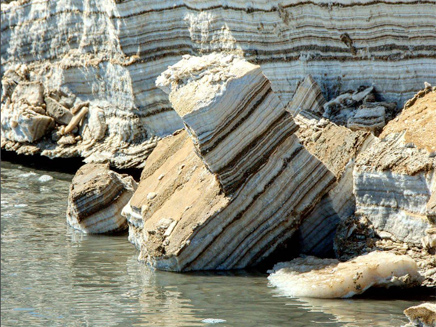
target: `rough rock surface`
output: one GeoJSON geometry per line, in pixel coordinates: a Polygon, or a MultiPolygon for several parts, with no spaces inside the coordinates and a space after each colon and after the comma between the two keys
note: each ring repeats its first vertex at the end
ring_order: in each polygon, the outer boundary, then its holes
{"type": "Polygon", "coordinates": [[[163,139],[147,160],[138,189],[123,212],[132,226],[130,238],[141,249],[140,258],[160,269],[180,271],[204,269],[223,269],[242,268],[257,264],[273,252],[275,248],[293,235],[304,216],[331,187],[334,181],[334,175],[301,145],[295,135],[296,125],[272,91],[269,81],[264,77],[259,66],[250,64],[236,56],[211,54],[200,58],[188,57],[162,74],[157,83],[170,93],[170,98],[175,109],[182,117],[189,135],[185,132],[163,139]],[[255,155],[250,155],[255,148],[255,155]]]}
{"type": "Polygon", "coordinates": [[[393,240],[393,235],[388,232],[378,232],[367,218],[363,216],[352,216],[339,223],[334,244],[336,256],[340,261],[346,261],[360,255],[366,254],[373,251],[382,251],[389,252],[400,255],[407,255],[414,259],[418,266],[419,272],[423,277],[422,286],[431,287],[436,287],[436,262],[435,249],[429,249],[425,248],[421,245],[415,245],[408,243],[393,240]]]}
{"type": "Polygon", "coordinates": [[[432,327],[436,326],[436,303],[424,303],[419,305],[408,308],[403,312],[408,318],[413,325],[413,326],[424,327],[432,327]]]}
{"type": "Polygon", "coordinates": [[[29,80],[42,82],[47,90],[62,90],[71,97],[60,104],[90,101],[90,116],[98,108],[104,112],[107,134],[99,140],[88,144],[77,143],[66,147],[48,139],[29,145],[7,138],[1,144],[8,149],[29,154],[38,152],[43,155],[60,157],[81,156],[95,162],[109,159],[113,165],[120,167],[141,166],[155,143],[154,137],[166,136],[183,126],[179,116],[173,111],[166,95],[154,85],[156,77],[170,65],[176,63],[186,54],[196,55],[219,51],[238,53],[251,62],[261,65],[275,92],[286,105],[291,100],[298,82],[309,73],[318,82],[328,99],[350,89],[356,90],[360,85],[375,85],[386,101],[396,101],[400,106],[417,91],[423,81],[436,83],[436,55],[433,23],[435,19],[434,2],[413,0],[402,1],[344,0],[333,2],[325,0],[305,1],[233,1],[222,3],[212,0],[203,1],[181,0],[171,1],[117,1],[95,0],[88,2],[71,0],[47,1],[32,0],[2,2],[1,17],[1,76],[9,69],[19,72],[21,63],[27,65],[29,80]]]}
{"type": "Polygon", "coordinates": [[[357,257],[349,261],[342,263],[335,259],[321,259],[313,257],[298,258],[288,262],[276,264],[268,278],[271,284],[279,289],[282,295],[294,297],[337,298],[348,298],[357,294],[361,294],[371,287],[389,287],[393,286],[410,287],[419,285],[421,279],[417,265],[412,258],[406,255],[398,255],[382,252],[373,252],[369,254],[357,257]]]}
{"type": "MultiPolygon", "coordinates": [[[[136,142],[135,138],[143,138],[142,126],[136,126],[134,131],[128,126],[118,123],[114,123],[105,109],[108,106],[97,101],[83,101],[75,96],[72,92],[58,89],[40,82],[30,82],[33,76],[26,65],[17,65],[4,73],[2,80],[2,131],[1,147],[7,150],[15,151],[19,154],[39,154],[51,157],[64,157],[81,156],[86,158],[85,162],[108,162],[120,168],[140,167],[154,147],[157,140],[154,136],[143,142],[136,142]],[[132,139],[124,139],[126,131],[133,133],[132,139]]],[[[136,124],[137,120],[132,116],[129,124],[136,124]]]]}
{"type": "Polygon", "coordinates": [[[321,117],[326,102],[317,83],[309,75],[300,84],[287,110],[294,115],[294,119],[300,127],[297,133],[299,138],[307,150],[321,161],[329,170],[335,174],[337,181],[334,186],[304,219],[299,229],[299,252],[319,256],[333,255],[333,241],[338,223],[353,214],[355,210],[355,198],[353,192],[353,178],[354,160],[359,152],[368,146],[374,137],[369,132],[359,131],[353,131],[343,126],[339,126],[326,119],[321,117]]]}
{"type": "Polygon", "coordinates": [[[436,178],[435,174],[436,162],[434,155],[426,150],[436,146],[436,140],[431,133],[435,126],[428,120],[432,120],[436,113],[436,102],[433,101],[435,92],[430,90],[414,103],[414,105],[407,105],[400,116],[387,125],[381,135],[383,139],[373,142],[369,148],[358,156],[354,173],[354,188],[356,196],[357,214],[365,216],[373,223],[376,230],[387,232],[393,235],[394,239],[416,245],[420,245],[427,229],[432,227],[434,223],[432,213],[432,195],[436,190],[436,178]],[[417,134],[428,133],[426,138],[420,139],[417,134]],[[410,142],[415,139],[418,141],[419,147],[410,142]],[[415,112],[423,112],[418,118],[415,112]]]}
{"type": "Polygon", "coordinates": [[[436,131],[436,87],[432,87],[428,86],[423,90],[419,92],[405,104],[404,108],[400,115],[393,120],[384,128],[380,138],[384,138],[393,133],[404,133],[404,139],[406,144],[413,144],[416,148],[426,150],[430,153],[436,154],[436,143],[435,139],[436,131]]]}
{"type": "Polygon", "coordinates": [[[125,230],[128,226],[125,217],[121,216],[121,211],[128,202],[136,188],[136,183],[133,178],[127,175],[121,175],[109,169],[109,164],[86,164],[78,170],[72,181],[68,200],[67,221],[72,227],[87,233],[112,233],[125,230]]]}

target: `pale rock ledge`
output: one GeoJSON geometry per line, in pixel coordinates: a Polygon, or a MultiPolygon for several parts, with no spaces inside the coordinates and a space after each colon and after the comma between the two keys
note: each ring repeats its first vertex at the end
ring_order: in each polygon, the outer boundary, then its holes
{"type": "Polygon", "coordinates": [[[146,162],[138,189],[123,212],[127,217],[130,227],[130,240],[140,248],[140,259],[148,262],[159,269],[178,271],[213,269],[230,269],[243,268],[257,264],[273,252],[277,246],[287,240],[294,234],[305,215],[333,185],[335,179],[332,173],[300,144],[295,134],[297,127],[292,118],[272,91],[271,86],[259,67],[233,55],[213,54],[199,58],[188,56],[162,74],[157,83],[170,93],[170,99],[174,108],[181,116],[188,132],[183,131],[161,140],[146,162]]]}

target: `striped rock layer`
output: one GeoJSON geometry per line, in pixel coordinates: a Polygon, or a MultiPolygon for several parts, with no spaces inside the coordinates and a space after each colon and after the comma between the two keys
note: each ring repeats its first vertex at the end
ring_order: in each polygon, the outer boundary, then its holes
{"type": "Polygon", "coordinates": [[[338,224],[353,214],[355,210],[355,199],[353,191],[353,178],[354,160],[361,151],[370,144],[373,137],[370,133],[361,131],[353,131],[343,126],[339,126],[320,116],[324,111],[323,107],[326,102],[316,81],[309,74],[300,84],[292,100],[286,108],[293,115],[296,122],[300,127],[297,134],[302,143],[308,151],[322,162],[337,178],[335,185],[306,216],[302,222],[298,231],[299,249],[301,253],[319,256],[333,256],[333,242],[338,224]]]}
{"type": "Polygon", "coordinates": [[[234,56],[212,54],[201,58],[187,57],[164,73],[158,80],[158,84],[170,92],[170,99],[184,121],[187,130],[161,140],[147,161],[138,188],[124,212],[131,226],[131,240],[141,248],[140,259],[147,261],[159,269],[178,271],[206,269],[232,269],[249,267],[258,264],[294,234],[304,216],[333,185],[334,177],[327,168],[301,145],[294,133],[296,127],[291,117],[269,89],[269,82],[261,73],[260,68],[234,56]],[[205,140],[213,140],[214,146],[205,149],[208,144],[205,140]],[[220,170],[215,168],[220,164],[227,169],[220,170]],[[257,149],[255,155],[248,152],[253,148],[257,149]],[[282,139],[276,142],[278,134],[282,139]]]}
{"type": "MultiPolygon", "coordinates": [[[[195,55],[219,51],[237,53],[261,67],[281,101],[286,104],[291,100],[300,80],[310,73],[317,82],[328,99],[342,91],[356,89],[361,85],[375,85],[378,91],[389,101],[396,101],[401,105],[417,91],[424,80],[432,83],[436,82],[436,47],[434,32],[436,13],[434,1],[408,0],[404,1],[340,0],[333,2],[325,0],[305,1],[290,0],[280,1],[232,1],[224,3],[214,0],[139,1],[71,0],[50,1],[32,0],[3,3],[1,13],[1,76],[9,69],[19,70],[19,64],[24,64],[29,68],[31,81],[42,81],[47,89],[64,91],[103,110],[108,128],[107,139],[87,147],[76,146],[69,150],[56,145],[54,150],[44,143],[37,145],[43,155],[56,156],[80,155],[94,162],[106,156],[107,148],[114,152],[113,164],[120,166],[140,166],[142,162],[132,160],[136,156],[147,157],[152,138],[165,136],[182,127],[181,119],[172,109],[166,95],[154,85],[156,77],[186,54],[195,55]],[[134,146],[135,150],[129,150],[128,144],[134,146]]],[[[14,149],[16,141],[5,139],[4,146],[14,149]]]]}
{"type": "Polygon", "coordinates": [[[434,196],[436,189],[436,159],[433,150],[435,146],[434,127],[433,121],[436,114],[436,103],[433,99],[436,91],[429,87],[414,98],[413,104],[406,105],[401,115],[387,125],[381,135],[383,139],[374,143],[357,157],[354,173],[354,187],[357,204],[357,214],[367,217],[373,224],[376,230],[391,233],[392,239],[420,246],[436,243],[430,239],[435,238],[433,231],[428,234],[427,229],[434,229],[434,196]]]}
{"type": "Polygon", "coordinates": [[[74,228],[87,233],[112,233],[122,231],[128,228],[126,218],[121,215],[121,211],[128,202],[136,188],[136,183],[131,176],[121,175],[109,170],[109,164],[86,164],[78,170],[72,181],[68,200],[67,217],[67,222],[74,228]]]}

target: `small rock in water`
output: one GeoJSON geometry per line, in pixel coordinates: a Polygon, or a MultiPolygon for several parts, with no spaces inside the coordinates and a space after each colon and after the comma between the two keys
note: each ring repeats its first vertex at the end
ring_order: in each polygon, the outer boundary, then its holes
{"type": "Polygon", "coordinates": [[[14,206],[14,207],[19,208],[23,208],[29,206],[26,204],[17,204],[15,205],[14,206]]]}
{"type": "Polygon", "coordinates": [[[53,180],[53,177],[49,175],[42,175],[42,176],[38,178],[38,181],[42,183],[43,183],[53,180]]]}
{"type": "Polygon", "coordinates": [[[427,327],[436,326],[436,304],[432,303],[423,303],[423,304],[416,306],[411,307],[404,310],[404,314],[407,316],[411,323],[415,326],[420,326],[427,327]]]}
{"type": "Polygon", "coordinates": [[[204,323],[210,324],[221,323],[226,322],[226,320],[220,319],[210,318],[208,318],[201,321],[204,323]]]}

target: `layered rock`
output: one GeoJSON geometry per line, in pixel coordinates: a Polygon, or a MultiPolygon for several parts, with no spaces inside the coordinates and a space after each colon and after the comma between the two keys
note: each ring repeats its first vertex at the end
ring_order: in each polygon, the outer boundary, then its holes
{"type": "Polygon", "coordinates": [[[390,287],[394,286],[411,287],[418,285],[422,279],[418,271],[417,263],[407,255],[400,256],[391,253],[379,252],[373,252],[366,255],[357,257],[347,262],[340,262],[335,259],[321,259],[313,257],[298,258],[288,262],[276,264],[268,278],[271,284],[279,289],[282,295],[293,297],[338,298],[347,298],[357,294],[361,294],[371,287],[390,287]]]}
{"type": "MultiPolygon", "coordinates": [[[[94,115],[92,107],[99,108],[104,114],[107,132],[100,140],[82,146],[78,144],[67,147],[46,139],[30,147],[6,136],[2,147],[12,150],[61,157],[80,155],[90,161],[102,161],[108,159],[115,165],[121,167],[141,166],[155,143],[153,138],[167,135],[182,127],[181,119],[172,109],[166,95],[154,86],[155,78],[170,65],[178,62],[185,53],[193,55],[219,51],[237,53],[260,65],[272,84],[272,88],[285,105],[291,100],[300,80],[308,74],[313,76],[329,99],[344,91],[364,85],[375,85],[388,101],[397,101],[400,105],[418,90],[423,80],[436,81],[436,74],[432,68],[436,63],[433,22],[435,18],[432,2],[411,0],[401,2],[359,0],[334,2],[319,0],[309,2],[295,1],[273,1],[229,2],[178,0],[174,2],[156,1],[114,1],[94,0],[89,3],[70,0],[47,2],[33,1],[14,1],[2,4],[1,74],[10,69],[19,70],[19,64],[27,64],[30,81],[41,81],[47,90],[61,90],[76,97],[75,102],[90,101],[90,114],[94,115]]],[[[367,121],[369,112],[365,111],[358,116],[353,126],[361,126],[361,121],[367,121]]]]}
{"type": "Polygon", "coordinates": [[[426,229],[430,228],[433,224],[431,199],[436,189],[436,181],[435,176],[436,160],[433,153],[426,151],[431,149],[436,145],[434,136],[436,126],[434,118],[436,112],[435,91],[428,88],[427,92],[421,94],[423,98],[415,102],[413,106],[406,106],[401,115],[386,126],[381,136],[382,140],[374,142],[371,147],[358,156],[354,173],[354,186],[357,204],[357,214],[365,216],[373,223],[376,230],[390,233],[393,239],[417,245],[421,245],[426,229]],[[411,142],[417,139],[417,145],[411,142]]]}
{"type": "Polygon", "coordinates": [[[419,305],[408,308],[404,310],[404,314],[406,315],[413,326],[427,327],[431,327],[436,326],[436,304],[432,303],[424,303],[419,305]]]}
{"type": "MultiPolygon", "coordinates": [[[[104,162],[109,161],[115,166],[125,168],[141,166],[145,159],[155,146],[156,138],[150,138],[147,142],[138,144],[133,140],[123,140],[123,134],[127,129],[122,125],[113,123],[105,109],[105,105],[97,101],[83,101],[70,92],[44,85],[40,82],[30,82],[32,75],[26,65],[20,65],[12,69],[7,70],[3,77],[2,112],[2,148],[26,154],[33,154],[38,153],[50,157],[60,157],[83,156],[86,162],[104,162]]],[[[137,126],[134,134],[141,137],[141,126],[137,126]]],[[[135,123],[134,117],[131,122],[135,123]]]]}
{"type": "Polygon", "coordinates": [[[327,194],[322,199],[304,219],[299,230],[299,251],[306,254],[321,256],[333,256],[333,241],[338,223],[353,214],[355,210],[355,200],[353,192],[353,178],[354,160],[359,152],[368,146],[373,138],[370,133],[362,131],[352,131],[347,128],[336,124],[321,116],[324,112],[324,106],[326,102],[316,81],[309,74],[300,84],[294,96],[287,109],[293,116],[300,128],[297,134],[307,150],[324,163],[329,170],[335,174],[337,181],[333,189],[327,194]]]}
{"type": "Polygon", "coordinates": [[[304,216],[332,186],[334,177],[325,166],[305,149],[294,134],[297,126],[273,93],[269,82],[263,75],[259,66],[250,64],[236,56],[213,54],[199,58],[188,56],[163,74],[156,83],[170,93],[170,99],[175,109],[181,116],[189,133],[183,132],[162,140],[147,160],[138,189],[124,212],[131,225],[131,240],[141,248],[140,258],[160,269],[180,271],[203,269],[232,269],[252,266],[260,262],[273,252],[275,248],[293,235],[304,216]]]}
{"type": "Polygon", "coordinates": [[[122,209],[128,202],[136,188],[136,183],[133,178],[127,175],[122,175],[110,170],[108,164],[86,164],[78,170],[72,181],[68,200],[67,221],[72,227],[87,233],[112,233],[122,231],[128,228],[126,218],[121,215],[122,209]]]}

